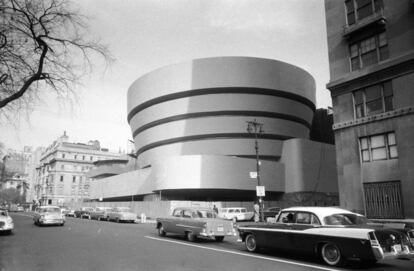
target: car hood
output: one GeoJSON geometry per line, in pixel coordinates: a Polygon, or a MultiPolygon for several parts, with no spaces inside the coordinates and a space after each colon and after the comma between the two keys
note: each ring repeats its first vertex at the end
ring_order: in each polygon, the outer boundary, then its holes
{"type": "Polygon", "coordinates": [[[8,217],[4,216],[0,216],[0,221],[7,221],[7,220],[12,218],[8,216],[6,216],[8,217]]]}

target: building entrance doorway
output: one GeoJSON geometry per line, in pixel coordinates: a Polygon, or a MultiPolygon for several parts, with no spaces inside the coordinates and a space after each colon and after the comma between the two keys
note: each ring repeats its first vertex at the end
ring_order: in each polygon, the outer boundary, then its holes
{"type": "Polygon", "coordinates": [[[403,205],[402,206],[401,186],[400,181],[393,181],[391,182],[368,183],[364,183],[364,187],[366,214],[368,218],[393,219],[400,218],[404,218],[403,205]]]}

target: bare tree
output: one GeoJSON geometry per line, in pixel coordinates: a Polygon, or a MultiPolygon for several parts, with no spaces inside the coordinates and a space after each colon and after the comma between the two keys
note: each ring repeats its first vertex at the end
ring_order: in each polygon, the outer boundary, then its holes
{"type": "Polygon", "coordinates": [[[74,86],[79,82],[81,76],[91,71],[93,55],[97,54],[107,62],[112,60],[106,47],[98,41],[91,39],[87,32],[87,18],[74,9],[68,0],[0,0],[0,115],[5,108],[18,110],[31,104],[42,96],[46,90],[54,90],[58,96],[65,98],[75,97],[74,86]]]}

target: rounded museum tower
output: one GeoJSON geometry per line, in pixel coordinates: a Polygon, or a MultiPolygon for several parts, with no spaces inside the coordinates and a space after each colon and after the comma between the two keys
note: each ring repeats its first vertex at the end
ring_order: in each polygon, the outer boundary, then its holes
{"type": "Polygon", "coordinates": [[[313,77],[307,72],[295,66],[275,60],[247,57],[215,57],[194,60],[164,67],[151,72],[137,79],[130,87],[128,93],[128,119],[132,132],[138,156],[139,167],[147,167],[158,159],[173,156],[198,155],[208,155],[249,158],[255,156],[255,150],[252,144],[252,135],[247,132],[247,122],[255,119],[262,124],[264,132],[259,135],[260,159],[278,161],[281,155],[283,141],[292,138],[308,138],[315,107],[315,83],[313,77]]]}

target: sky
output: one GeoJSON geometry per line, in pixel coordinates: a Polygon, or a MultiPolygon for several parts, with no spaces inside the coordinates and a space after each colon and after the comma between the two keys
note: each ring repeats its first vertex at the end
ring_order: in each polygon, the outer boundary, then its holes
{"type": "Polygon", "coordinates": [[[98,62],[92,74],[84,78],[81,86],[77,87],[78,101],[73,103],[59,101],[52,95],[46,95],[43,99],[28,116],[22,117],[13,124],[0,124],[0,140],[7,148],[22,150],[24,146],[36,147],[49,145],[66,131],[70,142],[86,143],[90,140],[100,140],[101,146],[114,151],[127,150],[128,140],[133,138],[127,121],[127,92],[130,85],[141,76],[160,67],[197,58],[221,56],[246,56],[275,59],[301,67],[310,73],[316,81],[317,108],[325,108],[331,105],[330,93],[326,88],[329,78],[329,69],[324,4],[323,0],[121,0],[77,0],[75,2],[81,12],[89,17],[90,33],[108,46],[115,61],[108,69],[103,69],[98,62]]]}

